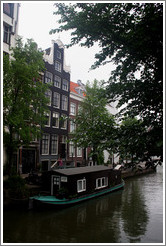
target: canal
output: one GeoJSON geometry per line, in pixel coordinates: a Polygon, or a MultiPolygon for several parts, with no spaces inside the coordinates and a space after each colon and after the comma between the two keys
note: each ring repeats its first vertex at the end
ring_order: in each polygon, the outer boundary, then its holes
{"type": "Polygon", "coordinates": [[[150,174],[143,176],[127,179],[124,190],[120,191],[76,205],[72,207],[61,210],[30,211],[18,210],[4,210],[3,241],[5,243],[155,243],[163,243],[163,168],[159,166],[156,173],[150,174]]]}

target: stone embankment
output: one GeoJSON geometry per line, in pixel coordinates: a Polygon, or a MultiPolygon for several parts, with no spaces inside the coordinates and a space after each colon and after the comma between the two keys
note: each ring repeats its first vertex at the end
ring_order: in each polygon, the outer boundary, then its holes
{"type": "Polygon", "coordinates": [[[131,171],[132,170],[122,170],[122,178],[125,179],[133,177],[147,174],[153,173],[157,170],[153,168],[149,168],[147,169],[139,169],[131,171]]]}

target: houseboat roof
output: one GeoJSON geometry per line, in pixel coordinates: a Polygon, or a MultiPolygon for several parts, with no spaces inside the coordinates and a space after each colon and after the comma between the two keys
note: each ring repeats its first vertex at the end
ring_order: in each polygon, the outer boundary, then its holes
{"type": "Polygon", "coordinates": [[[55,171],[60,174],[68,176],[69,175],[74,175],[86,173],[95,172],[107,170],[110,170],[111,168],[107,166],[101,165],[96,165],[98,166],[93,166],[79,167],[75,168],[61,169],[56,169],[55,171]]]}

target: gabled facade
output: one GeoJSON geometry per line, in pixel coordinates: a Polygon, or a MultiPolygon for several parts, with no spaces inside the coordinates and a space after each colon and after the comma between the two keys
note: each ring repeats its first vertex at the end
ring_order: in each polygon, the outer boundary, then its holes
{"type": "Polygon", "coordinates": [[[14,3],[10,2],[12,3],[3,3],[3,52],[7,54],[10,54],[10,50],[8,50],[12,47],[15,47],[16,39],[18,35],[18,28],[19,10],[20,4],[18,3],[14,3]]]}
{"type": "MultiPolygon", "coordinates": [[[[79,79],[77,83],[71,82],[70,83],[70,103],[69,116],[71,120],[70,119],[68,123],[69,125],[69,140],[70,138],[70,134],[74,131],[76,126],[72,120],[73,119],[74,119],[78,112],[80,103],[84,99],[85,95],[85,87],[79,79]]],[[[73,163],[75,167],[85,166],[89,164],[88,153],[89,155],[90,149],[91,148],[83,148],[75,147],[72,141],[69,141],[69,154],[68,159],[73,163]]]]}
{"type": "Polygon", "coordinates": [[[40,161],[42,170],[50,170],[52,165],[60,158],[63,162],[63,166],[66,167],[67,163],[68,144],[67,145],[68,131],[68,126],[67,122],[69,115],[69,105],[70,83],[70,68],[66,66],[65,62],[64,45],[59,39],[52,42],[52,46],[44,51],[44,56],[45,66],[46,70],[43,76],[43,82],[47,84],[48,82],[51,86],[46,95],[49,99],[49,103],[48,107],[49,111],[46,116],[47,118],[45,126],[42,130],[43,134],[40,143],[40,161]]]}

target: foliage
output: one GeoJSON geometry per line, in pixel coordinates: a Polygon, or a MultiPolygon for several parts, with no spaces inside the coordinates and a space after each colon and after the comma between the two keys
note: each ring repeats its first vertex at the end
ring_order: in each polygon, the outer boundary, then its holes
{"type": "Polygon", "coordinates": [[[86,96],[82,102],[80,106],[78,114],[74,121],[76,125],[76,129],[71,135],[71,140],[78,146],[86,148],[91,146],[92,150],[91,154],[93,161],[101,162],[100,159],[102,159],[101,153],[106,149],[114,146],[113,141],[115,129],[115,124],[114,117],[107,111],[106,106],[106,100],[102,96],[103,90],[100,86],[98,81],[96,79],[91,87],[88,83],[86,86],[86,96]]]}
{"type": "Polygon", "coordinates": [[[157,152],[153,152],[153,155],[162,155],[162,149],[163,93],[163,3],[89,3],[61,4],[55,4],[56,10],[55,14],[60,15],[59,23],[61,27],[51,30],[51,33],[72,30],[71,35],[72,35],[71,42],[67,47],[80,43],[81,46],[89,47],[93,46],[95,42],[98,42],[101,52],[95,55],[96,61],[92,68],[112,62],[116,65],[116,69],[112,73],[107,87],[105,91],[106,96],[109,101],[113,101],[118,100],[118,107],[122,107],[120,112],[122,116],[127,115],[130,117],[140,116],[149,130],[149,140],[151,137],[152,144],[160,146],[157,152]],[[155,136],[158,130],[160,138],[157,137],[157,144],[155,136]]]}
{"type": "Polygon", "coordinates": [[[44,67],[43,56],[42,52],[37,50],[36,44],[32,40],[28,40],[24,46],[21,39],[18,39],[17,42],[16,47],[12,49],[12,56],[10,60],[8,56],[4,55],[3,72],[3,101],[4,139],[4,143],[7,150],[8,157],[8,161],[10,166],[12,165],[12,159],[13,151],[20,145],[24,144],[28,144],[31,140],[40,135],[42,125],[45,119],[44,113],[47,109],[47,103],[48,101],[45,96],[45,93],[48,87],[42,83],[40,74],[44,71],[44,67]]]}
{"type": "Polygon", "coordinates": [[[135,118],[131,118],[127,117],[129,118],[125,118],[120,125],[118,133],[118,138],[119,142],[117,150],[121,159],[124,161],[124,160],[128,159],[130,160],[132,165],[139,161],[137,160],[142,160],[144,157],[144,153],[146,150],[146,129],[144,126],[142,121],[135,118]]]}
{"type": "Polygon", "coordinates": [[[26,198],[28,197],[29,193],[29,191],[25,184],[25,181],[21,176],[17,175],[13,175],[15,176],[10,176],[7,181],[7,185],[9,190],[9,194],[11,198],[19,199],[26,198]]]}

